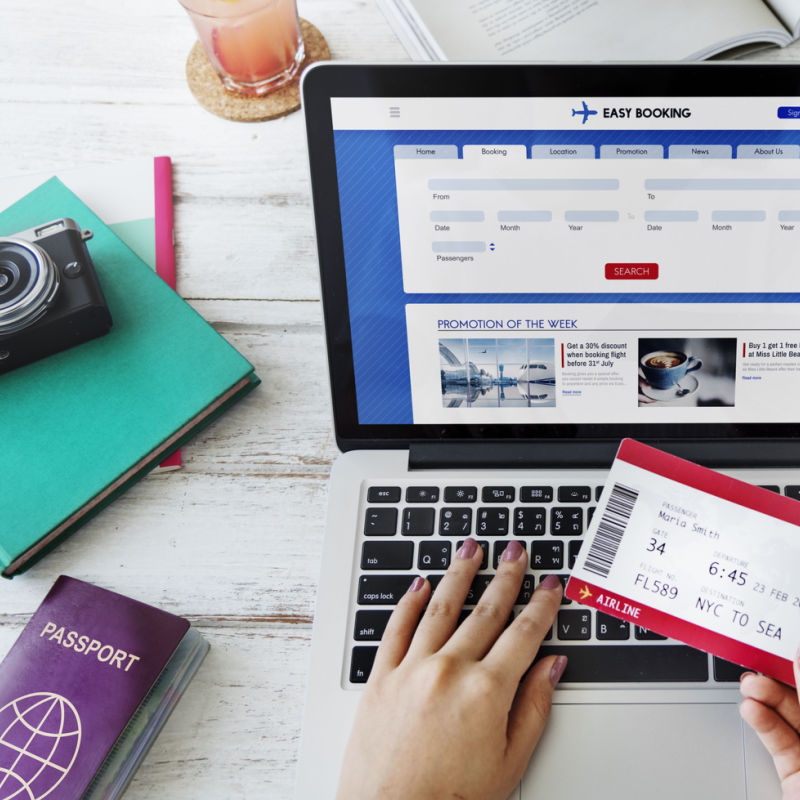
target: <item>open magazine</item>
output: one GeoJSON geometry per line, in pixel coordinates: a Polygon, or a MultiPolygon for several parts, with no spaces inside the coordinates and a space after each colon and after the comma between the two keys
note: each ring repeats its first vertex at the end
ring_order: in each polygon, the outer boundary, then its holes
{"type": "Polygon", "coordinates": [[[702,60],[718,54],[773,45],[786,46],[800,36],[800,0],[663,0],[647,3],[640,0],[540,0],[534,3],[517,0],[376,0],[412,58],[419,60],[599,61],[604,60],[702,60]]]}

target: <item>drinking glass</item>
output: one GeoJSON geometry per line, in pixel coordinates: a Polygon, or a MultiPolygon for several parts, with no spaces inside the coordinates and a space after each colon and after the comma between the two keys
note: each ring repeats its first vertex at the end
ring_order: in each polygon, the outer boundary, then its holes
{"type": "Polygon", "coordinates": [[[226,89],[239,94],[258,96],[267,94],[292,80],[298,72],[304,57],[304,48],[301,35],[296,0],[178,0],[188,13],[195,27],[204,50],[226,89]]]}

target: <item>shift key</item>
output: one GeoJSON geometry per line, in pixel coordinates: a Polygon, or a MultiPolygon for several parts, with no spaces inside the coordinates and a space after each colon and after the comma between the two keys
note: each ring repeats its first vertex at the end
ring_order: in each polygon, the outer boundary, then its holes
{"type": "Polygon", "coordinates": [[[405,593],[417,575],[364,575],[360,577],[358,593],[358,605],[395,605],[405,593]]]}

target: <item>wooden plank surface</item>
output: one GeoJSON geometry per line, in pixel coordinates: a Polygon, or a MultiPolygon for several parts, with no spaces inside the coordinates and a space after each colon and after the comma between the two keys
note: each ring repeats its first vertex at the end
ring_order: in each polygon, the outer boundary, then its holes
{"type": "MultiPolygon", "coordinates": [[[[0,175],[165,153],[173,157],[179,291],[255,365],[263,386],[185,448],[183,470],[146,478],[30,572],[11,582],[0,582],[0,657],[5,653],[58,574],[65,572],[187,616],[211,642],[212,650],[204,666],[136,776],[127,796],[130,800],[239,797],[290,798],[299,736],[330,464],[337,450],[332,435],[302,115],[296,114],[270,123],[246,124],[223,121],[198,108],[185,84],[184,62],[195,35],[177,0],[88,0],[66,4],[52,0],[4,0],[0,33],[0,175]]],[[[325,33],[335,59],[406,60],[406,55],[372,0],[300,0],[300,13],[325,33]]],[[[798,59],[797,46],[761,55],[769,59],[798,59]]]]}

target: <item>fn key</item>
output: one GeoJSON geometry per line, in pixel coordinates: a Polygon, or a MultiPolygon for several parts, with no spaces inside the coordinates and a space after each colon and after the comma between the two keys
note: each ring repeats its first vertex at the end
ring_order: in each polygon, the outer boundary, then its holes
{"type": "Polygon", "coordinates": [[[377,646],[357,646],[353,648],[350,671],[350,679],[351,683],[366,683],[372,668],[377,650],[377,646]]]}

